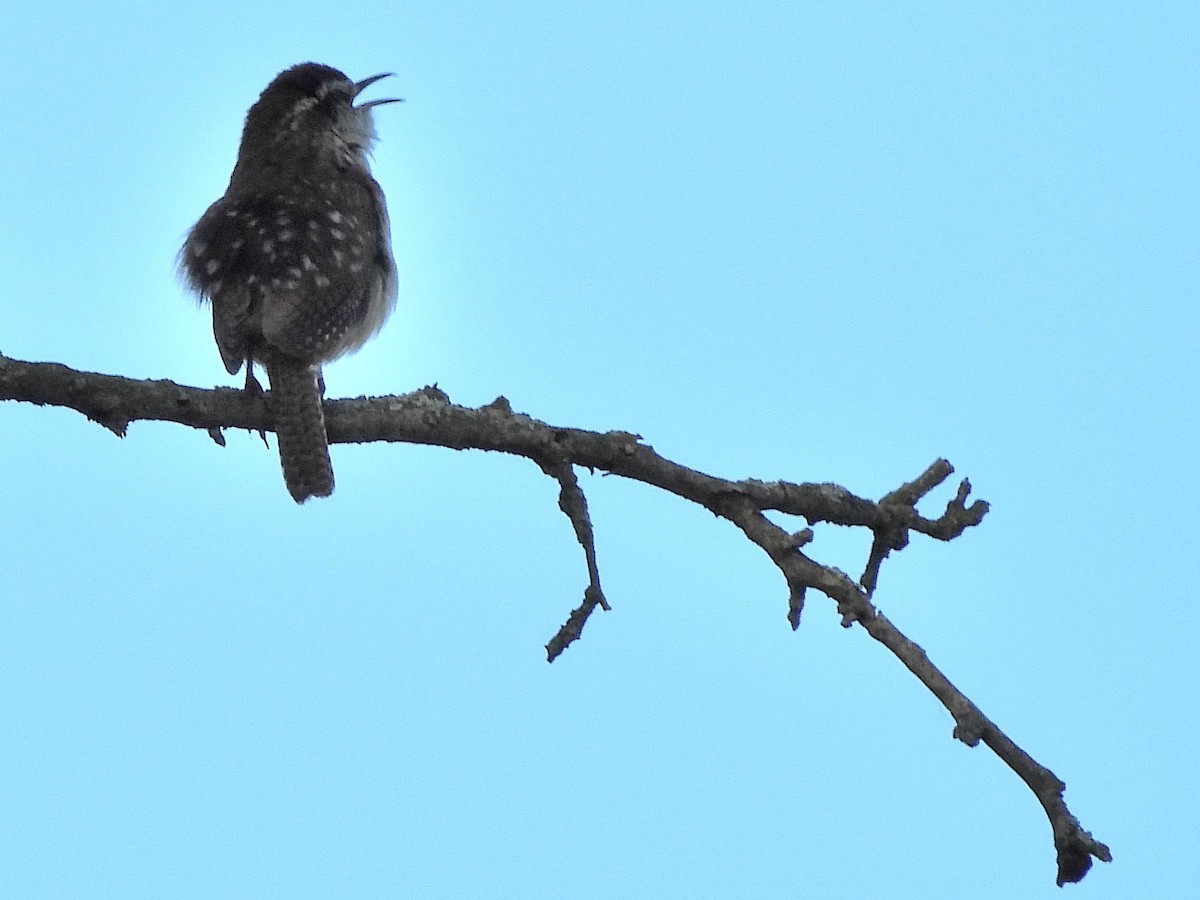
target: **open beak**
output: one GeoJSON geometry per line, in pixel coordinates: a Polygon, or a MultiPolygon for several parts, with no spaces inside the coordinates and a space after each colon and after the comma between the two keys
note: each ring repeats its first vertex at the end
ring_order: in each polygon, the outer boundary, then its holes
{"type": "MultiPolygon", "coordinates": [[[[380,73],[361,80],[355,83],[354,97],[356,97],[369,86],[382,79],[388,77],[392,77],[395,73],[380,73]]],[[[369,101],[365,103],[359,104],[356,108],[362,109],[395,102],[403,102],[403,98],[383,98],[369,101]]]]}

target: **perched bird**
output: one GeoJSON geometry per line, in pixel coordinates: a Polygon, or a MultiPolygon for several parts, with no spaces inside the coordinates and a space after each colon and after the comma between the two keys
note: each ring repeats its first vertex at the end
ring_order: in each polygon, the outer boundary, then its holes
{"type": "Polygon", "coordinates": [[[247,113],[236,164],[224,195],[209,207],[187,236],[178,260],[187,286],[212,307],[214,337],[227,370],[233,375],[246,364],[246,390],[262,392],[252,370],[255,361],[265,367],[270,383],[269,405],[273,414],[285,484],[296,502],[332,494],[334,482],[322,409],[321,364],[358,349],[379,330],[396,303],[397,279],[384,194],[370,172],[368,154],[376,138],[371,108],[398,100],[390,97],[354,105],[359,93],[390,72],[354,82],[338,69],[310,62],[293,66],[276,76],[247,113]]]}

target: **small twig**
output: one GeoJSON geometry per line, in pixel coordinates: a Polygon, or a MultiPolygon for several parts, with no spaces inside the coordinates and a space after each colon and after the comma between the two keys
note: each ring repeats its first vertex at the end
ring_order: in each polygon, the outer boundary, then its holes
{"type": "Polygon", "coordinates": [[[577,609],[546,646],[548,654],[548,661],[552,662],[569,644],[579,637],[588,617],[597,606],[608,612],[611,608],[603,595],[595,550],[594,533],[587,506],[587,502],[571,464],[558,460],[541,459],[537,461],[545,473],[558,481],[560,488],[559,507],[572,523],[577,540],[584,551],[588,573],[589,583],[584,596],[584,603],[577,609]]]}

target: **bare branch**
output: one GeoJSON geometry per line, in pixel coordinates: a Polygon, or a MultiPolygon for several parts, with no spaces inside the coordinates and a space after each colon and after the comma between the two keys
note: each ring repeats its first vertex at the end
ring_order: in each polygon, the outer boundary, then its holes
{"type": "MultiPolygon", "coordinates": [[[[796,629],[807,593],[811,588],[834,600],[845,628],[859,622],[869,635],[893,653],[936,697],[955,720],[954,737],[973,747],[982,741],[1031,788],[1050,821],[1058,855],[1058,884],[1080,880],[1090,868],[1092,858],[1111,861],[1110,850],[1084,830],[1063,802],[1064,783],[1022,750],[949,681],[918,645],[906,637],[872,604],[881,566],[889,554],[907,546],[911,532],[950,542],[981,522],[989,508],[984,500],[967,504],[971,488],[965,479],[939,518],[927,519],[915,506],[953,473],[953,466],[939,458],[911,482],[905,483],[876,502],[857,496],[839,485],[725,479],[699,472],[664,458],[635,434],[556,427],[515,412],[503,397],[477,410],[453,405],[436,385],[407,395],[324,401],[329,442],[393,441],[504,452],[531,459],[560,484],[560,507],[570,520],[585,555],[589,581],[583,600],[545,648],[551,661],[579,636],[594,608],[609,608],[601,590],[592,525],[574,467],[597,469],[663,489],[698,504],[734,524],[778,566],[788,587],[787,621],[796,629]],[[815,537],[811,527],[791,534],[767,518],[768,510],[801,516],[812,526],[823,522],[871,529],[874,539],[860,582],[831,566],[820,564],[804,552],[815,537]]],[[[22,362],[0,356],[0,399],[73,408],[122,437],[131,422],[142,420],[170,421],[201,429],[222,444],[222,429],[273,430],[264,399],[233,389],[200,390],[166,381],[143,381],[75,371],[59,364],[22,362]]]]}

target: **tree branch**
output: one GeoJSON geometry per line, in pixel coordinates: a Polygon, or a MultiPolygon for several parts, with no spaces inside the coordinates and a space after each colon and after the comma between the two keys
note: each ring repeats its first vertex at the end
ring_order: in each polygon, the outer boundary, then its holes
{"type": "MultiPolygon", "coordinates": [[[[967,503],[971,488],[965,479],[938,519],[925,518],[915,506],[954,472],[948,461],[937,459],[920,476],[872,502],[837,485],[721,479],[686,467],[660,456],[636,434],[556,427],[513,411],[504,397],[476,410],[456,405],[435,385],[407,395],[324,401],[327,434],[331,443],[391,441],[503,452],[531,459],[560,484],[560,507],[571,522],[585,556],[588,578],[583,600],[545,648],[551,661],[578,637],[594,609],[610,609],[601,589],[592,525],[574,467],[597,469],[651,485],[696,503],[737,526],[781,570],[789,590],[787,618],[796,629],[807,592],[812,588],[834,600],[845,628],[857,623],[889,650],[929,689],[955,719],[954,737],[973,747],[982,741],[1029,786],[1041,804],[1051,824],[1058,860],[1058,885],[1083,879],[1095,858],[1111,862],[1110,850],[1084,830],[1063,801],[1064,783],[1014,743],[942,674],[920,647],[901,633],[871,602],[885,558],[906,546],[913,531],[946,542],[981,522],[989,507],[983,500],[967,503]],[[860,581],[816,561],[802,551],[813,540],[812,526],[823,522],[870,529],[874,540],[860,581]],[[766,517],[768,511],[802,516],[811,526],[791,534],[766,517]]],[[[223,444],[222,429],[274,430],[265,398],[226,388],[203,390],[165,381],[144,381],[77,371],[58,364],[24,362],[0,356],[0,399],[69,407],[123,437],[130,423],[140,420],[170,421],[203,430],[223,444]]]]}

